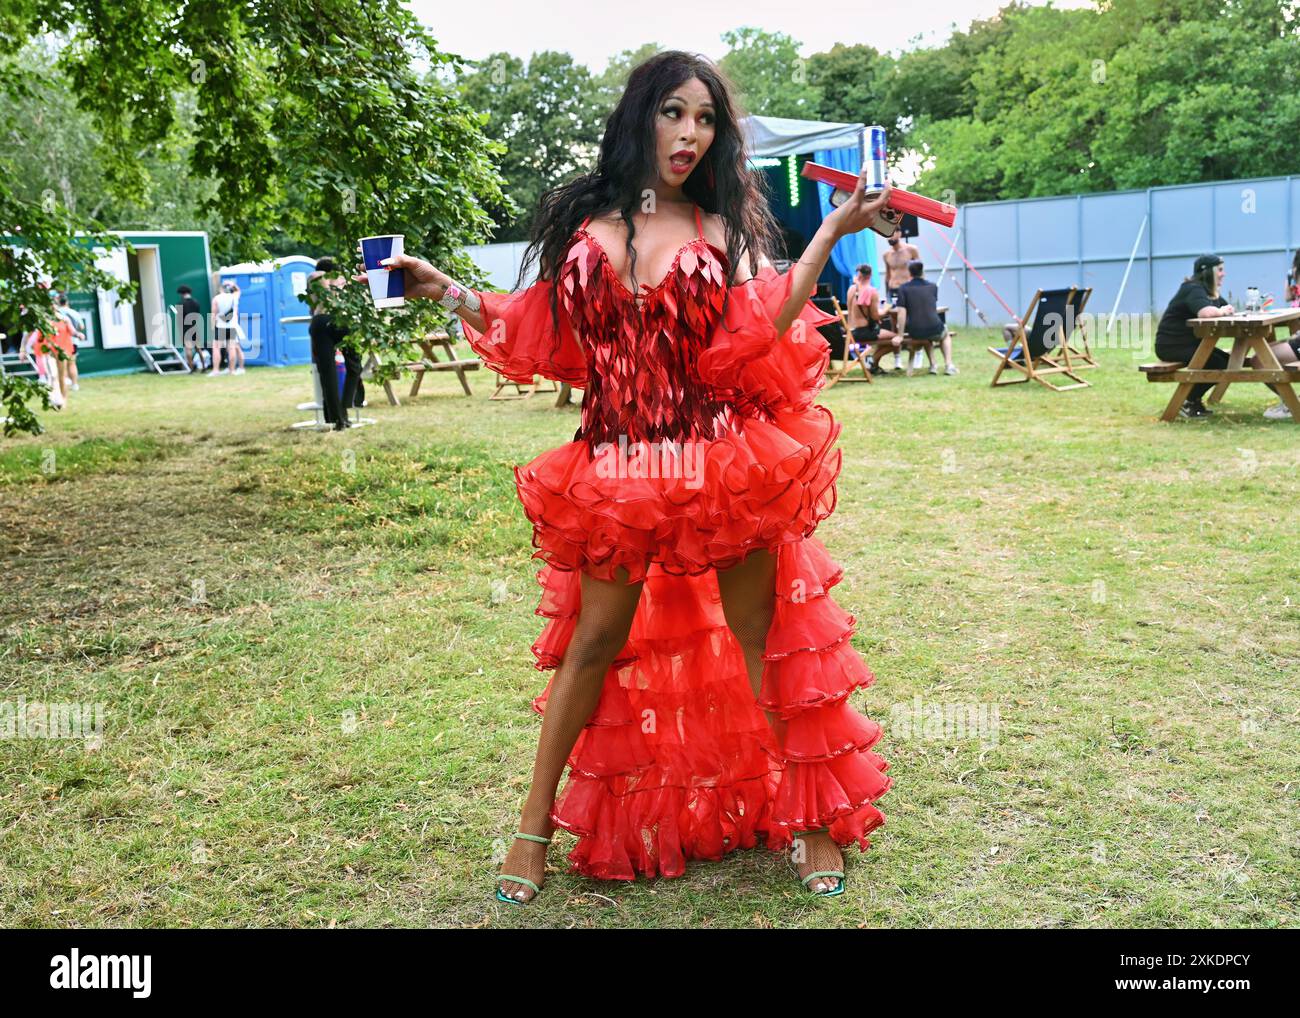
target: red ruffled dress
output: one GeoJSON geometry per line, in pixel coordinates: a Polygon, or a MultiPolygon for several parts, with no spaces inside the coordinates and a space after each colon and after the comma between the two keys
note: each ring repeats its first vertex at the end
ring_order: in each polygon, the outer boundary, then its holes
{"type": "MultiPolygon", "coordinates": [[[[788,848],[793,833],[827,826],[837,844],[869,847],[868,834],[885,820],[874,804],[890,787],[886,761],[872,750],[882,729],[852,708],[848,695],[875,678],[849,642],[856,623],[829,595],[844,573],[812,532],[834,509],[842,453],[832,447],[841,427],[816,403],[830,351],[816,327],[833,319],[807,303],[787,333],[778,336],[774,323],[794,280],[769,268],[728,292],[726,254],[705,240],[697,209],[698,237],[682,247],[664,280],[635,299],[585,226],[576,232],[557,278],[511,294],[481,293],[484,333],[465,326],[466,338],[490,368],[525,385],[539,375],[585,388],[576,438],[514,469],[517,492],[532,526],[544,627],[532,648],[539,671],[558,667],[573,634],[580,606],[579,570],[609,580],[620,566],[644,586],[628,640],[605,677],[602,697],[569,758],[569,777],[552,810],[552,822],[578,836],[571,869],[601,880],[682,875],[687,859],[719,859],[730,850],[753,847],[760,834],[772,849],[788,848]],[[725,624],[715,570],[736,565],[757,547],[776,555],[776,594],[759,699],[755,702],[740,645],[725,624]],[[549,305],[552,286],[558,287],[561,322],[556,330],[549,305]]],[[[551,683],[532,703],[542,713],[551,683]]]]}

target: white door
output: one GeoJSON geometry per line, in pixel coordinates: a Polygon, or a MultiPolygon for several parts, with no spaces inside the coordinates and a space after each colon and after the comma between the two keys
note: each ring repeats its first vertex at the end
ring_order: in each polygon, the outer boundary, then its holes
{"type": "MultiPolygon", "coordinates": [[[[136,332],[132,305],[119,303],[117,290],[99,290],[97,293],[101,327],[101,347],[106,349],[136,346],[136,332]]],[[[96,249],[96,267],[111,274],[124,284],[130,283],[129,269],[126,248],[119,247],[110,250],[96,249]]]]}

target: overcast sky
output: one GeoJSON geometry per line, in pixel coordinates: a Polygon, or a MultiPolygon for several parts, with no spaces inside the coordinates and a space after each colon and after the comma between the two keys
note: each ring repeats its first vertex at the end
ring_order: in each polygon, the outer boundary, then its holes
{"type": "MultiPolygon", "coordinates": [[[[954,22],[963,30],[974,20],[994,14],[1007,0],[878,0],[866,3],[818,2],[786,0],[748,0],[744,3],[726,3],[713,0],[642,0],[409,0],[410,7],[438,40],[440,50],[476,60],[500,50],[525,58],[539,50],[556,50],[571,53],[578,62],[599,73],[613,54],[653,41],[666,47],[700,52],[717,60],[727,51],[720,34],[743,25],[784,32],[802,43],[801,56],[828,49],[836,42],[873,45],[877,50],[897,50],[941,43],[950,33],[954,22]]],[[[1089,7],[1089,0],[1056,0],[1054,7],[1089,7]]]]}

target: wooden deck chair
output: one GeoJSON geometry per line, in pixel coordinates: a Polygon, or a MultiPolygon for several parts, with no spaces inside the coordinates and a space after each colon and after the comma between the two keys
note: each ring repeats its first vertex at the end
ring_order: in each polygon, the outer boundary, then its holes
{"type": "Polygon", "coordinates": [[[1087,329],[1087,323],[1083,316],[1088,301],[1093,291],[1090,287],[1080,290],[1075,290],[1072,301],[1073,307],[1073,321],[1082,341],[1082,350],[1076,349],[1072,342],[1073,336],[1066,336],[1063,345],[1069,350],[1072,366],[1076,369],[1099,367],[1099,365],[1091,350],[1087,329]]]}
{"type": "Polygon", "coordinates": [[[866,363],[867,349],[859,350],[855,356],[850,356],[851,331],[848,325],[847,311],[841,307],[836,296],[826,297],[813,297],[813,304],[827,314],[834,314],[840,321],[822,326],[817,329],[827,340],[830,346],[831,362],[828,366],[825,390],[842,381],[873,383],[873,379],[866,363]],[[861,367],[863,377],[846,377],[850,367],[856,363],[861,367]],[[837,369],[833,367],[834,360],[840,360],[841,366],[837,369]]]}
{"type": "Polygon", "coordinates": [[[1036,292],[1023,318],[1013,324],[1014,334],[1008,347],[986,349],[1000,361],[992,380],[992,386],[1015,384],[1032,380],[1057,391],[1086,387],[1091,385],[1076,373],[1066,333],[1066,322],[1071,319],[1075,288],[1036,292]],[[1023,377],[1000,381],[1002,373],[1010,367],[1023,377]],[[1065,375],[1073,384],[1057,384],[1050,376],[1065,375]]]}

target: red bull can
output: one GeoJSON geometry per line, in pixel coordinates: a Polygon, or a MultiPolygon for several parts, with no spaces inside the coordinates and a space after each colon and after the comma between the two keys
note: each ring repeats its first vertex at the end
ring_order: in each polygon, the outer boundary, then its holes
{"type": "Polygon", "coordinates": [[[888,184],[888,174],[885,130],[882,126],[874,125],[864,129],[862,140],[862,165],[866,172],[865,191],[869,193],[873,191],[883,191],[888,184]]]}

